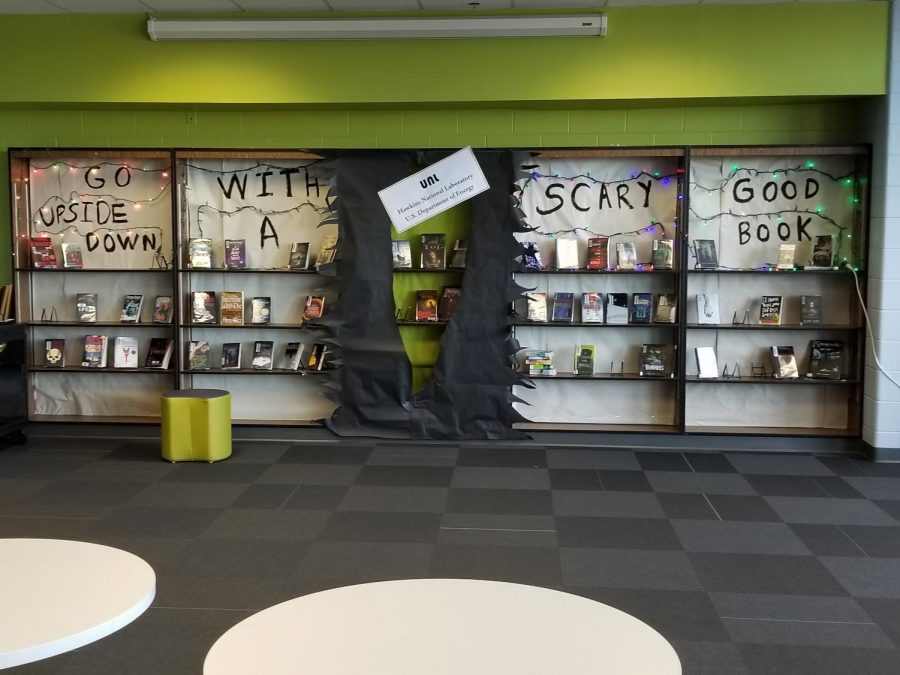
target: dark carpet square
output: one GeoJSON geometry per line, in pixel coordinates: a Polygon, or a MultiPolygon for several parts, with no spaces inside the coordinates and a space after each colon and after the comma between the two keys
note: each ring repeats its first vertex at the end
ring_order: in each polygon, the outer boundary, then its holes
{"type": "Polygon", "coordinates": [[[216,463],[196,462],[181,462],[176,464],[173,470],[160,478],[160,482],[207,483],[253,483],[271,466],[266,464],[232,463],[225,461],[216,463]]]}
{"type": "Polygon", "coordinates": [[[357,445],[337,443],[327,445],[317,445],[295,444],[290,446],[278,460],[281,463],[326,464],[364,464],[369,458],[374,447],[366,445],[357,445]]]}
{"type": "Polygon", "coordinates": [[[900,527],[886,526],[867,526],[845,525],[840,528],[869,556],[875,558],[900,558],[900,527]]]}
{"type": "Polygon", "coordinates": [[[462,447],[459,452],[458,461],[458,466],[482,466],[532,468],[546,468],[548,463],[545,449],[525,448],[518,448],[462,447]]]}
{"type": "Polygon", "coordinates": [[[900,478],[900,463],[896,462],[868,462],[864,464],[863,469],[868,475],[876,477],[896,478],[900,478]]]}
{"type": "Polygon", "coordinates": [[[283,506],[292,493],[300,487],[298,486],[274,484],[252,484],[243,492],[233,504],[234,507],[252,509],[277,509],[283,506]]]}
{"type": "Polygon", "coordinates": [[[862,499],[864,496],[840,477],[836,476],[817,476],[810,479],[821,488],[831,497],[845,499],[862,499]]]}
{"type": "Polygon", "coordinates": [[[664,551],[578,548],[560,548],[564,583],[569,587],[608,587],[638,589],[651,589],[697,591],[704,590],[686,553],[682,551],[664,551]]]}
{"type": "Polygon", "coordinates": [[[899,657],[897,651],[878,649],[824,648],[819,647],[752,644],[741,644],[739,648],[744,662],[750,673],[760,675],[787,674],[794,675],[846,675],[850,673],[863,673],[867,675],[893,675],[897,673],[899,657]]]}
{"type": "Polygon", "coordinates": [[[176,555],[172,562],[161,570],[162,575],[180,577],[213,577],[217,576],[236,577],[287,578],[299,564],[309,545],[304,542],[294,542],[240,539],[240,540],[201,539],[192,542],[176,555]]]}
{"type": "Polygon", "coordinates": [[[681,454],[677,452],[660,452],[638,451],[635,455],[642,470],[667,471],[692,471],[692,468],[681,454]]]}
{"type": "Polygon", "coordinates": [[[760,495],[769,496],[823,497],[828,496],[826,492],[810,478],[805,476],[744,474],[745,478],[760,495]]]}
{"type": "Polygon", "coordinates": [[[335,510],[348,491],[348,486],[304,485],[300,485],[292,493],[282,507],[289,509],[316,510],[335,510]]]}
{"type": "Polygon", "coordinates": [[[289,585],[302,578],[344,579],[357,582],[407,578],[419,578],[427,576],[434,546],[427,544],[403,543],[316,542],[311,546],[296,570],[294,579],[289,581],[289,585]]]}
{"type": "Polygon", "coordinates": [[[386,513],[341,511],[333,514],[320,536],[321,541],[408,543],[433,543],[437,541],[441,518],[440,514],[416,513],[386,513]]]}
{"type": "Polygon", "coordinates": [[[720,520],[703,494],[655,493],[667,517],[671,519],[720,520]]]}
{"type": "Polygon", "coordinates": [[[821,524],[790,524],[789,526],[813,554],[819,556],[840,556],[859,557],[866,555],[837,525],[821,524]]]}
{"type": "Polygon", "coordinates": [[[559,587],[562,582],[562,576],[558,548],[529,547],[452,545],[440,544],[436,546],[429,571],[430,576],[438,578],[460,578],[487,579],[542,586],[559,587]]]}
{"type": "Polygon", "coordinates": [[[601,485],[604,490],[625,491],[632,491],[651,492],[652,489],[644,473],[640,471],[612,470],[598,470],[598,474],[601,485]]]}
{"type": "Polygon", "coordinates": [[[882,511],[890,516],[900,524],[900,499],[896,500],[887,500],[879,499],[873,501],[882,511]]]}
{"type": "Polygon", "coordinates": [[[199,536],[213,521],[221,513],[221,509],[146,507],[122,507],[96,522],[90,531],[93,536],[180,538],[191,538],[199,536]]]}
{"type": "Polygon", "coordinates": [[[601,489],[598,475],[596,470],[562,469],[549,469],[549,475],[551,488],[557,490],[584,490],[601,489]]]}
{"type": "Polygon", "coordinates": [[[870,598],[860,598],[856,601],[864,609],[871,619],[875,621],[893,642],[895,646],[900,646],[900,599],[870,598]]]}
{"type": "Polygon", "coordinates": [[[353,484],[359,485],[384,486],[431,487],[449,487],[452,481],[454,468],[448,467],[398,466],[366,465],[362,469],[353,484]]]}
{"type": "Polygon", "coordinates": [[[717,453],[706,453],[699,452],[695,453],[683,453],[687,462],[695,472],[704,473],[734,473],[737,471],[724,455],[717,453]]]}
{"type": "Polygon", "coordinates": [[[572,548],[599,548],[661,550],[683,550],[682,545],[669,522],[661,519],[619,518],[566,517],[557,517],[556,522],[559,545],[572,548]]]}
{"type": "Polygon", "coordinates": [[[470,488],[452,488],[447,503],[447,513],[519,514],[526,515],[553,515],[553,510],[550,491],[524,490],[494,490],[470,488]]]}
{"type": "MultiPolygon", "coordinates": [[[[111,481],[85,481],[59,480],[51,483],[45,487],[21,499],[19,503],[26,504],[32,503],[39,504],[83,506],[116,506],[124,503],[147,488],[148,484],[143,482],[111,481]]],[[[127,480],[127,473],[121,477],[127,480]]]]}
{"type": "Polygon", "coordinates": [[[123,462],[121,461],[156,463],[160,461],[161,455],[161,447],[159,442],[135,442],[124,443],[113,449],[103,454],[99,461],[123,462]]]}
{"type": "Polygon", "coordinates": [[[717,553],[690,553],[689,557],[697,574],[708,592],[769,593],[788,595],[847,595],[846,590],[815,557],[805,556],[717,553]]]}
{"type": "Polygon", "coordinates": [[[718,515],[722,520],[778,522],[782,520],[763,498],[754,496],[726,495],[711,495],[706,495],[718,515]]]}
{"type": "Polygon", "coordinates": [[[842,457],[818,456],[817,460],[835,474],[839,476],[865,476],[870,475],[866,468],[872,463],[867,460],[855,457],[842,457]]]}

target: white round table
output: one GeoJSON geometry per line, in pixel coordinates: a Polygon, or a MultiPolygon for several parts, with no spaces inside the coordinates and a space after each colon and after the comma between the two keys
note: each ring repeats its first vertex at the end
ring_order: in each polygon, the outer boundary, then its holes
{"type": "Polygon", "coordinates": [[[673,647],[653,629],[628,614],[586,598],[537,587],[490,581],[446,579],[420,579],[382,582],[337,588],[293,599],[255,614],[228,630],[211,648],[204,663],[204,675],[245,675],[250,672],[271,675],[505,675],[584,675],[588,674],[643,675],[680,675],[681,665],[673,647]]]}
{"type": "Polygon", "coordinates": [[[99,639],[125,626],[143,613],[155,598],[156,577],[151,567],[137,556],[111,547],[75,541],[42,539],[0,539],[0,669],[32,662],[72,650],[99,639]]]}

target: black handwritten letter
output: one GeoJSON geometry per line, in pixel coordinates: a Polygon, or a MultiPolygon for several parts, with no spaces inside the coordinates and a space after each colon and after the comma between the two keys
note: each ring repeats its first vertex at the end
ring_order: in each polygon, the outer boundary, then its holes
{"type": "Polygon", "coordinates": [[[260,229],[260,248],[264,248],[267,239],[274,239],[276,247],[279,247],[279,240],[278,235],[270,219],[266,216],[263,220],[260,229]],[[271,234],[267,234],[267,228],[270,233],[271,234]]]}
{"type": "Polygon", "coordinates": [[[284,168],[279,171],[280,174],[285,176],[286,187],[286,197],[292,197],[292,186],[291,175],[294,174],[299,173],[299,168],[296,167],[292,168],[284,168]]]}
{"type": "Polygon", "coordinates": [[[559,183],[553,183],[548,185],[545,191],[545,195],[550,199],[557,202],[556,206],[546,210],[536,207],[537,212],[542,215],[547,215],[560,209],[564,204],[564,200],[562,196],[551,192],[554,188],[564,188],[563,184],[559,183]]]}
{"type": "Polygon", "coordinates": [[[762,242],[767,242],[770,237],[770,231],[767,225],[763,224],[759,224],[757,228],[756,235],[758,240],[762,242]]]}
{"type": "Polygon", "coordinates": [[[85,182],[88,187],[96,189],[101,188],[105,185],[105,179],[99,176],[93,178],[95,170],[98,174],[101,167],[97,166],[87,167],[84,176],[85,182]]]}
{"type": "Polygon", "coordinates": [[[617,197],[618,199],[618,208],[621,209],[623,201],[631,211],[634,208],[627,199],[626,196],[629,191],[629,185],[621,183],[616,186],[617,197]]]}
{"type": "Polygon", "coordinates": [[[586,183],[577,183],[573,188],[571,194],[571,200],[574,208],[580,211],[585,212],[589,211],[589,207],[583,207],[578,205],[576,201],[576,192],[581,188],[589,188],[590,186],[586,183]]]}
{"type": "Polygon", "coordinates": [[[99,240],[97,236],[94,232],[88,232],[85,236],[85,240],[86,246],[88,251],[93,251],[97,249],[99,245],[99,240]]]}
{"type": "Polygon", "coordinates": [[[750,233],[750,225],[748,221],[741,221],[738,223],[739,239],[739,245],[745,245],[749,242],[751,238],[750,233]]]}
{"type": "Polygon", "coordinates": [[[117,202],[112,204],[112,217],[113,223],[120,224],[126,224],[128,221],[127,215],[124,211],[125,205],[123,202],[117,202]]]}
{"type": "Polygon", "coordinates": [[[311,178],[309,171],[307,170],[305,171],[306,181],[306,192],[307,196],[310,196],[312,188],[315,188],[315,194],[317,198],[319,195],[319,185],[318,176],[314,174],[311,178]]]}
{"type": "Polygon", "coordinates": [[[644,198],[643,207],[646,208],[649,206],[650,193],[652,184],[652,182],[648,180],[645,184],[637,180],[636,182],[639,187],[644,190],[644,198]]]}
{"type": "Polygon", "coordinates": [[[257,195],[258,197],[267,196],[272,196],[274,193],[267,191],[267,177],[273,175],[273,171],[257,172],[255,175],[261,178],[261,192],[257,195]]]}
{"type": "Polygon", "coordinates": [[[805,188],[805,198],[810,199],[818,194],[820,186],[817,180],[813,178],[807,178],[805,188]]]}
{"type": "Polygon", "coordinates": [[[602,183],[600,192],[598,208],[601,210],[603,209],[603,203],[605,200],[607,208],[611,208],[612,207],[610,198],[608,192],[608,187],[606,183],[602,183]]]}
{"type": "Polygon", "coordinates": [[[787,180],[782,186],[781,191],[783,196],[787,199],[795,199],[797,196],[797,189],[796,185],[793,181],[787,180]]]}
{"type": "Polygon", "coordinates": [[[735,182],[733,189],[733,197],[736,202],[741,203],[748,203],[753,197],[753,189],[749,187],[742,187],[742,184],[751,182],[749,178],[742,178],[735,182]],[[739,190],[740,190],[743,196],[738,196],[739,190]]]}
{"type": "Polygon", "coordinates": [[[241,198],[245,199],[246,183],[246,172],[239,179],[236,174],[232,174],[228,187],[226,188],[222,180],[222,177],[217,177],[217,180],[223,193],[226,198],[231,199],[232,193],[235,187],[237,187],[241,198]]]}
{"type": "Polygon", "coordinates": [[[804,220],[802,216],[798,216],[797,221],[797,231],[798,241],[803,241],[804,237],[808,241],[812,240],[809,234],[806,230],[806,228],[810,223],[811,217],[804,220]]]}
{"type": "Polygon", "coordinates": [[[786,241],[790,238],[791,234],[791,227],[786,223],[782,222],[778,224],[777,230],[777,234],[780,240],[786,241]]]}

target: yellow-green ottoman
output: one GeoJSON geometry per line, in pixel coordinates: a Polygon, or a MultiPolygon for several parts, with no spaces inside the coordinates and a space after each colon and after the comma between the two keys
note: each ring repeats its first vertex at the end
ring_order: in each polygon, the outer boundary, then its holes
{"type": "Polygon", "coordinates": [[[225,459],[232,454],[231,396],[228,391],[212,389],[191,389],[168,392],[161,397],[161,424],[162,458],[171,462],[186,461],[200,461],[213,462],[225,459]]]}

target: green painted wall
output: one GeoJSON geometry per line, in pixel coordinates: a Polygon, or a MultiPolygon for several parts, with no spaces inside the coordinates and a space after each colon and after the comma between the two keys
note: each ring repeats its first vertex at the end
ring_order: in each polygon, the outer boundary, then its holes
{"type": "Polygon", "coordinates": [[[242,104],[329,105],[435,103],[452,106],[461,103],[569,102],[787,96],[877,95],[885,92],[888,34],[888,2],[727,5],[608,8],[609,29],[606,38],[557,38],[470,40],[286,42],[151,42],[147,36],[143,15],[4,15],[0,20],[0,63],[0,105],[83,104],[242,104]]]}

